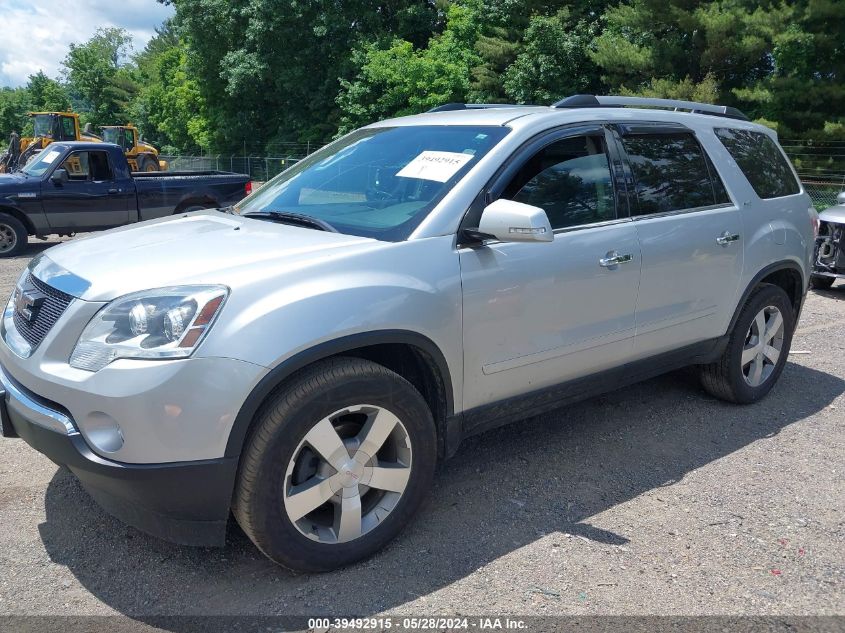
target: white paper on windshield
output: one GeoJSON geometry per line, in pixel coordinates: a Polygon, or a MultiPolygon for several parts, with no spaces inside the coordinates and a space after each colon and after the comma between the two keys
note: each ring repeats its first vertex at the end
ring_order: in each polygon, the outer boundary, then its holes
{"type": "Polygon", "coordinates": [[[416,157],[398,172],[397,176],[401,177],[422,179],[440,182],[446,182],[469,161],[474,157],[470,154],[440,151],[424,151],[416,157]]]}
{"type": "Polygon", "coordinates": [[[45,155],[41,160],[45,163],[50,164],[59,156],[60,152],[55,150],[51,150],[45,154],[45,155]]]}

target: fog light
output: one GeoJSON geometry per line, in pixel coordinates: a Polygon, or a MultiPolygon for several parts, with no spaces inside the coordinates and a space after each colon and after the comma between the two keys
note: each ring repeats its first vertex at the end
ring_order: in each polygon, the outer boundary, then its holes
{"type": "Polygon", "coordinates": [[[92,412],[86,417],[83,429],[85,432],[85,437],[94,447],[103,452],[111,453],[119,450],[124,445],[124,439],[120,428],[117,422],[110,416],[102,412],[92,412]]]}

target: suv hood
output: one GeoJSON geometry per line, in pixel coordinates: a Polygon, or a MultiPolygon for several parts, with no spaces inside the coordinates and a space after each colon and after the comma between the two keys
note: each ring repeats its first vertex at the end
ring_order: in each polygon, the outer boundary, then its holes
{"type": "Polygon", "coordinates": [[[34,265],[36,276],[84,300],[105,301],[136,291],[182,284],[225,284],[233,288],[269,274],[279,274],[315,261],[323,261],[333,252],[356,251],[378,248],[382,241],[304,228],[213,211],[201,211],[174,218],[155,220],[79,238],[48,249],[34,265]],[[73,284],[61,283],[66,271],[82,279],[73,284]]]}

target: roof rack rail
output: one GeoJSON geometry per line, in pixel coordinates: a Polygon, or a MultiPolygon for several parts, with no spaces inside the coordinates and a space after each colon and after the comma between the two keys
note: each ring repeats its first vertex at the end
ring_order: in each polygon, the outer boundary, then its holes
{"type": "Polygon", "coordinates": [[[519,107],[524,107],[516,104],[493,103],[491,104],[467,103],[447,103],[442,105],[432,108],[427,112],[435,112],[452,111],[474,109],[512,108],[519,107]]]}
{"type": "Polygon", "coordinates": [[[712,115],[748,121],[748,117],[738,109],[730,106],[715,105],[689,101],[646,97],[616,96],[598,96],[586,94],[580,94],[565,98],[553,104],[552,108],[580,108],[603,107],[621,107],[628,106],[670,108],[674,110],[685,110],[695,113],[712,115]]]}

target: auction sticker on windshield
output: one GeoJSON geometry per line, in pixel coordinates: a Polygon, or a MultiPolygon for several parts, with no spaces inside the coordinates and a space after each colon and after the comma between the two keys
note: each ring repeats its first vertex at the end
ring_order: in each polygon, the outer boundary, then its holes
{"type": "Polygon", "coordinates": [[[59,156],[60,152],[55,150],[50,150],[52,151],[47,152],[45,156],[43,157],[42,162],[50,164],[59,156]]]}
{"type": "Polygon", "coordinates": [[[470,154],[440,151],[423,151],[396,174],[399,177],[413,178],[429,180],[440,182],[446,182],[469,161],[474,157],[470,154]]]}

